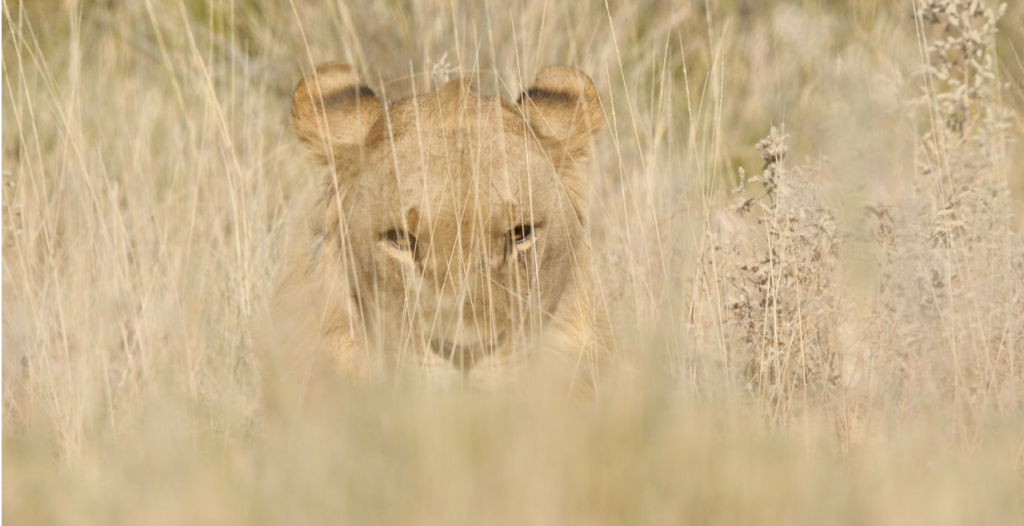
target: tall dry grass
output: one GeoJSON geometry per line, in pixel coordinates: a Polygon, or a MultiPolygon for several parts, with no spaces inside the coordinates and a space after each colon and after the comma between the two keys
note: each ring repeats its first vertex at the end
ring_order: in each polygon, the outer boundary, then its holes
{"type": "Polygon", "coordinates": [[[885,2],[635,2],[279,2],[182,0],[5,2],[3,6],[3,518],[15,523],[703,523],[1018,523],[1024,521],[1024,262],[1021,226],[1024,7],[1014,4],[995,22],[998,6],[972,1],[885,2]],[[609,131],[598,139],[591,176],[591,210],[599,304],[611,319],[616,351],[595,400],[566,402],[560,393],[424,392],[392,385],[340,386],[305,413],[262,413],[254,336],[319,179],[287,127],[291,89],[304,72],[326,59],[352,62],[388,98],[425,91],[457,74],[479,74],[482,91],[513,98],[543,65],[565,62],[590,73],[601,90],[609,131]]]}

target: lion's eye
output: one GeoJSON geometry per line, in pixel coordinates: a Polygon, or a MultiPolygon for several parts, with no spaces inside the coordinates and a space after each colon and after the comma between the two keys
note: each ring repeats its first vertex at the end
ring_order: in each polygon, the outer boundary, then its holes
{"type": "Polygon", "coordinates": [[[385,233],[383,237],[395,248],[404,251],[415,251],[416,247],[416,237],[404,231],[396,229],[392,229],[385,233]]]}
{"type": "Polygon", "coordinates": [[[512,239],[515,244],[521,244],[525,242],[531,238],[533,229],[531,225],[519,225],[514,227],[511,233],[512,235],[512,239]]]}

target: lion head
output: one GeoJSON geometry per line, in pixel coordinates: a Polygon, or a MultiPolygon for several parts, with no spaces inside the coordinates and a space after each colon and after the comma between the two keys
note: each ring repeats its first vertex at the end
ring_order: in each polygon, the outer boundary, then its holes
{"type": "MultiPolygon", "coordinates": [[[[466,79],[453,80],[434,92],[391,102],[382,100],[345,65],[328,62],[297,84],[292,100],[292,129],[328,174],[317,206],[312,209],[311,239],[287,282],[286,311],[307,308],[313,314],[304,329],[316,332],[324,343],[316,353],[337,360],[345,369],[364,372],[379,364],[390,370],[412,369],[479,377],[536,361],[529,357],[542,354],[582,368],[591,330],[591,275],[582,165],[590,156],[590,137],[600,128],[603,117],[597,91],[584,73],[562,66],[546,67],[515,103],[477,94],[466,79]]],[[[299,364],[314,368],[318,360],[304,359],[299,364]]]]}

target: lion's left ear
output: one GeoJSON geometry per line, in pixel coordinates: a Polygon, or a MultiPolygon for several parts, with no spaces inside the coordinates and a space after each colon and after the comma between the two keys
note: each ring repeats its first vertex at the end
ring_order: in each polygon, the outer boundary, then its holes
{"type": "Polygon", "coordinates": [[[291,122],[293,131],[305,143],[312,154],[321,163],[326,165],[331,158],[344,157],[359,153],[371,128],[382,115],[382,105],[370,88],[360,83],[353,68],[346,64],[331,62],[319,65],[313,73],[300,81],[293,93],[291,122]]]}
{"type": "Polygon", "coordinates": [[[540,71],[533,86],[523,92],[518,101],[525,114],[530,126],[537,135],[557,140],[572,154],[589,154],[590,137],[603,126],[603,116],[599,96],[592,80],[584,72],[565,66],[547,66],[540,71]]]}

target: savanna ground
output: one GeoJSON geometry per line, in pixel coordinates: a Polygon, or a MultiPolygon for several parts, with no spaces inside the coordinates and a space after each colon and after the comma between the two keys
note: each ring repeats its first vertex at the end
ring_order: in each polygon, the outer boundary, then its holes
{"type": "Polygon", "coordinates": [[[956,0],[907,1],[495,2],[445,0],[357,2],[218,0],[3,1],[3,519],[12,524],[648,524],[1024,524],[1024,242],[1020,238],[1024,180],[1024,5],[956,0]],[[607,120],[590,170],[592,227],[601,308],[609,312],[615,343],[595,399],[579,400],[548,392],[425,392],[395,384],[344,385],[301,413],[262,411],[256,335],[319,176],[287,128],[292,87],[314,64],[329,60],[353,63],[377,92],[392,98],[426,90],[459,74],[479,75],[480,91],[514,98],[543,65],[565,63],[590,73],[600,90],[607,120]]]}

